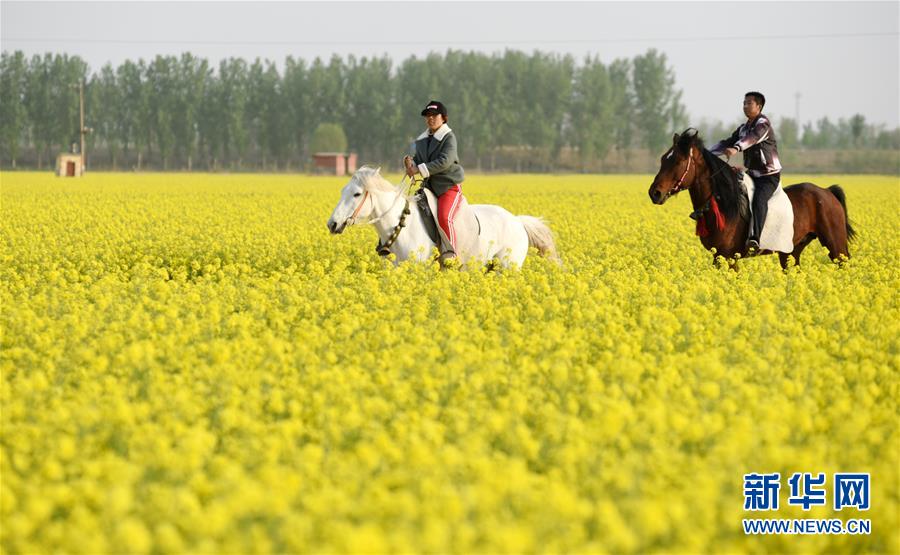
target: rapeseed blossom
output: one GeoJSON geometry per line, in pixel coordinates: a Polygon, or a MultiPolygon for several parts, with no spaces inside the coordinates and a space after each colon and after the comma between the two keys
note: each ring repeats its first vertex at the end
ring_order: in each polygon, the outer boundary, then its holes
{"type": "Polygon", "coordinates": [[[775,256],[742,261],[739,273],[714,267],[694,235],[686,195],[658,208],[648,201],[648,176],[475,176],[466,181],[469,202],[502,205],[514,213],[544,216],[552,224],[563,260],[561,268],[532,254],[519,272],[440,272],[436,265],[392,264],[374,254],[375,234],[364,227],[333,238],[324,226],[345,179],[315,177],[92,174],[76,181],[29,173],[4,173],[0,211],[2,331],[0,398],[0,549],[6,552],[651,552],[896,552],[900,512],[898,250],[899,203],[897,178],[858,176],[785,177],[787,182],[841,183],[858,236],[850,262],[839,269],[816,242],[806,249],[802,267],[781,271],[775,256]],[[872,506],[865,514],[785,507],[774,516],[785,518],[871,518],[871,536],[743,536],[743,473],[870,471],[872,506]]]}

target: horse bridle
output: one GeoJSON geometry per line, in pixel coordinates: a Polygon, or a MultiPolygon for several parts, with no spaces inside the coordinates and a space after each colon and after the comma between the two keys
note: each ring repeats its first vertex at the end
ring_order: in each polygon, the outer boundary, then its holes
{"type": "Polygon", "coordinates": [[[669,192],[667,196],[672,196],[688,188],[688,186],[684,186],[683,184],[687,174],[690,170],[692,164],[693,152],[693,148],[691,148],[689,153],[688,160],[685,170],[676,184],[669,192]]]}
{"type": "MultiPolygon", "coordinates": [[[[402,229],[406,226],[406,218],[410,213],[409,200],[407,196],[404,208],[397,226],[395,226],[387,241],[383,244],[379,243],[376,248],[376,252],[382,256],[386,256],[390,253],[389,249],[396,241],[402,229]]],[[[385,210],[383,214],[376,218],[368,220],[365,224],[373,224],[382,220],[389,213],[401,196],[405,196],[403,184],[405,177],[401,180],[397,195],[389,208],[385,210]]],[[[348,221],[352,221],[355,224],[360,211],[365,202],[370,195],[368,190],[365,190],[363,198],[352,214],[348,221]]],[[[374,213],[374,200],[372,200],[372,209],[374,213]]],[[[415,182],[411,181],[410,186],[415,182]]]]}
{"type": "MultiPolygon", "coordinates": [[[[403,183],[405,179],[405,175],[399,186],[397,195],[389,208],[379,217],[363,222],[366,224],[372,224],[377,222],[384,218],[404,193],[403,183]]],[[[369,191],[365,189],[363,198],[352,214],[347,220],[348,223],[357,224],[356,220],[359,213],[365,202],[369,197],[369,191]]],[[[374,212],[374,199],[372,202],[372,208],[374,212]]],[[[409,184],[412,185],[413,181],[409,184]]],[[[408,205],[408,199],[407,201],[407,207],[408,205]]]]}
{"type": "MultiPolygon", "coordinates": [[[[711,190],[709,195],[702,204],[700,208],[696,208],[690,215],[691,219],[697,220],[710,210],[712,197],[716,196],[713,190],[711,190]]],[[[669,196],[673,195],[685,189],[690,188],[687,186],[682,186],[684,180],[691,166],[693,149],[691,148],[689,155],[687,167],[679,180],[669,193],[669,196]]],[[[709,175],[710,182],[717,175],[727,168],[731,169],[731,165],[725,164],[719,169],[709,175]]]]}
{"type": "MultiPolygon", "coordinates": [[[[361,209],[369,195],[368,189],[367,191],[366,189],[362,200],[356,208],[351,216],[348,221],[352,220],[355,225],[356,219],[361,209]]],[[[373,211],[374,209],[374,200],[373,202],[373,211]]]]}
{"type": "MultiPolygon", "coordinates": [[[[693,148],[691,148],[689,153],[688,162],[685,170],[676,184],[669,192],[667,196],[671,196],[689,188],[689,186],[683,184],[688,172],[689,172],[692,163],[693,153],[693,148]]],[[[713,173],[709,176],[710,180],[727,168],[732,168],[727,164],[713,173]]]]}

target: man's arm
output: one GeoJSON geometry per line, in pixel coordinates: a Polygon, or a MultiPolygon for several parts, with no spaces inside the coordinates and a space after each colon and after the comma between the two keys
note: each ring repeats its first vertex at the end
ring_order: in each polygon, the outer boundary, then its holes
{"type": "Polygon", "coordinates": [[[739,133],[741,126],[739,126],[733,133],[731,136],[720,141],[714,145],[710,149],[709,147],[710,152],[717,156],[725,152],[729,147],[734,148],[734,146],[737,142],[739,137],[739,133]]]}

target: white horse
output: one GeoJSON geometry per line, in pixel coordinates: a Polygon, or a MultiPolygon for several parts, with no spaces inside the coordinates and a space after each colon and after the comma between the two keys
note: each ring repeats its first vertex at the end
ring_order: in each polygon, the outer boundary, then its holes
{"type": "MultiPolygon", "coordinates": [[[[407,196],[403,185],[395,186],[381,176],[380,169],[363,166],[352,177],[342,190],[340,199],[327,223],[328,228],[332,234],[341,234],[349,225],[372,224],[378,233],[380,244],[396,255],[395,264],[408,259],[427,261],[436,245],[430,238],[414,200],[407,196]],[[403,215],[408,206],[409,212],[403,215]]],[[[521,267],[531,246],[535,246],[542,255],[559,263],[552,233],[542,219],[531,216],[515,216],[503,208],[493,205],[470,205],[480,224],[480,232],[475,240],[477,252],[460,256],[460,262],[466,266],[474,262],[485,264],[496,260],[503,267],[521,267]]]]}

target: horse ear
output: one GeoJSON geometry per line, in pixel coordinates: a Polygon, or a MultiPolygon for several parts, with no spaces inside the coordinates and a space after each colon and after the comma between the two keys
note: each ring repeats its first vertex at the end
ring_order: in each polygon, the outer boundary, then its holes
{"type": "Polygon", "coordinates": [[[381,167],[379,166],[376,170],[376,174],[380,175],[380,173],[381,167]]]}
{"type": "Polygon", "coordinates": [[[673,145],[677,144],[680,137],[678,133],[674,133],[673,136],[673,145]]]}

